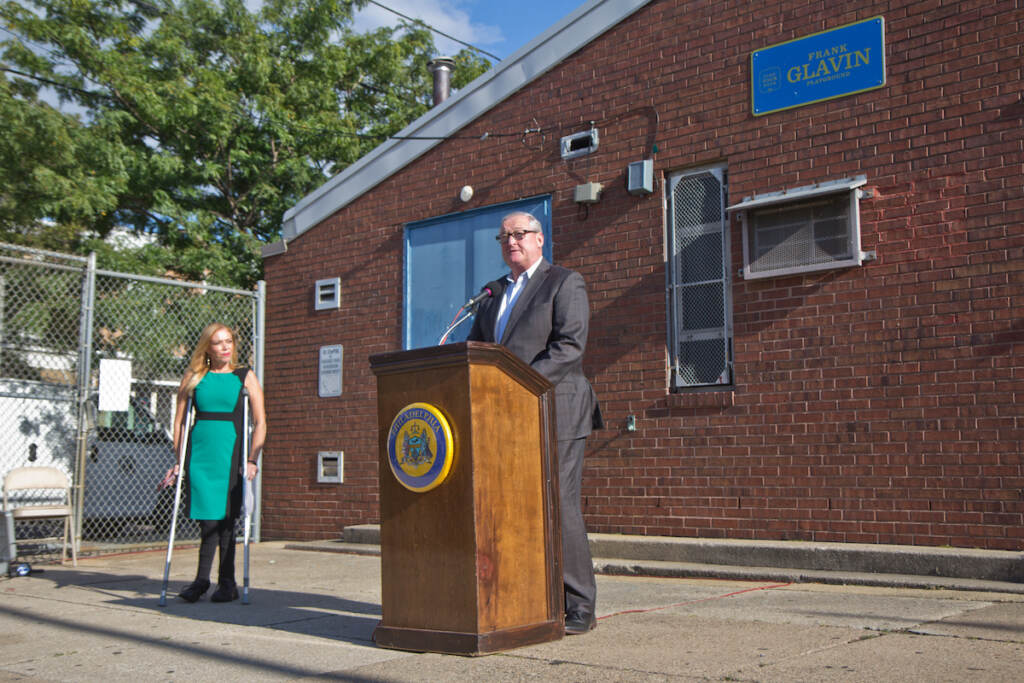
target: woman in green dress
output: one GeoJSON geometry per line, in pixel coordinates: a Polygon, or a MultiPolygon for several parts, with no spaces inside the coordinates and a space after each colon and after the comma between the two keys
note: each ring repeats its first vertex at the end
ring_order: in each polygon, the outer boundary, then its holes
{"type": "MultiPolygon", "coordinates": [[[[187,602],[197,602],[209,588],[213,558],[219,548],[218,585],[210,600],[214,602],[228,602],[238,598],[234,567],[236,522],[240,514],[243,494],[242,477],[252,480],[258,472],[259,456],[267,434],[262,388],[251,369],[238,365],[233,333],[225,324],[213,323],[203,330],[179,389],[173,434],[175,452],[179,452],[185,418],[187,399],[191,394],[196,411],[195,421],[188,438],[183,489],[187,492],[186,509],[189,517],[199,522],[201,533],[198,568],[195,580],[178,594],[187,602]],[[242,453],[243,405],[243,388],[248,391],[252,429],[248,453],[242,453]]],[[[177,464],[172,471],[177,474],[177,464]]]]}

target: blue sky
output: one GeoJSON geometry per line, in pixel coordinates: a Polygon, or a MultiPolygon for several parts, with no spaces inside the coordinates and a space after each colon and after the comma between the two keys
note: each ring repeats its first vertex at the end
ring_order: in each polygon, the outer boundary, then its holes
{"type": "MultiPolygon", "coordinates": [[[[517,1],[475,0],[376,0],[379,4],[412,17],[418,18],[443,32],[504,59],[582,5],[588,0],[521,0],[517,1]]],[[[372,3],[357,16],[356,28],[396,24],[400,18],[372,3]]],[[[461,46],[435,35],[435,42],[443,54],[455,53],[461,46]]]]}

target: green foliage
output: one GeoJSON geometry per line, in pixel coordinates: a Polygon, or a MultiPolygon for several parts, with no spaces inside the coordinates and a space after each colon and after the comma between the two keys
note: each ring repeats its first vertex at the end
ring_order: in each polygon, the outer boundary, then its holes
{"type": "Polygon", "coordinates": [[[34,235],[36,246],[53,249],[63,247],[70,237],[83,228],[82,218],[101,217],[115,209],[117,193],[125,187],[127,176],[121,157],[127,150],[115,139],[106,138],[102,129],[87,127],[38,100],[25,81],[0,80],[0,230],[5,241],[26,244],[34,235]],[[49,218],[51,223],[43,224],[41,218],[49,218]]]}
{"type": "MultiPolygon", "coordinates": [[[[137,263],[136,272],[169,273],[229,286],[249,287],[261,276],[260,245],[279,238],[283,214],[297,201],[426,111],[433,90],[426,64],[435,52],[430,31],[414,24],[357,35],[351,30],[352,16],[365,0],[269,0],[255,13],[241,0],[9,0],[0,3],[0,16],[13,37],[2,42],[3,71],[0,75],[0,239],[57,250],[87,251],[118,228],[156,237],[155,245],[129,250],[97,249],[102,267],[128,259],[137,263]],[[39,99],[44,85],[81,114],[69,115],[39,99]]],[[[456,89],[484,71],[489,63],[463,50],[452,82],[456,89]]]]}

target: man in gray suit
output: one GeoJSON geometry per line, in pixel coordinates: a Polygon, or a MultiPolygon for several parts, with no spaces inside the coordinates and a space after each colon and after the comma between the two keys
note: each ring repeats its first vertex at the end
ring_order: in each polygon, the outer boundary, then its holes
{"type": "Polygon", "coordinates": [[[589,304],[583,277],[577,273],[545,261],[542,256],[544,238],[539,221],[529,213],[516,212],[504,217],[497,239],[511,274],[498,280],[493,296],[482,301],[467,340],[499,343],[555,384],[564,588],[567,634],[585,633],[595,627],[596,583],[581,506],[581,485],[585,440],[592,430],[603,426],[595,393],[583,373],[582,362],[589,326],[589,304]]]}

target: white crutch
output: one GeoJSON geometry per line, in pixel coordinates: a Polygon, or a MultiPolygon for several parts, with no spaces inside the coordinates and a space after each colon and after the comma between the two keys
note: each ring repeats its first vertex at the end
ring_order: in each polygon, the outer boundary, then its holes
{"type": "Polygon", "coordinates": [[[192,416],[192,397],[189,396],[186,403],[185,416],[182,422],[182,430],[180,436],[180,442],[178,458],[178,469],[175,487],[175,495],[168,542],[162,588],[159,600],[159,606],[167,606],[167,591],[172,554],[176,531],[176,523],[179,509],[184,471],[184,465],[189,435],[190,423],[192,416]]]}
{"type": "Polygon", "coordinates": [[[243,588],[241,600],[241,604],[250,604],[249,592],[250,580],[249,570],[250,560],[250,538],[251,522],[254,505],[253,481],[247,477],[247,466],[249,455],[249,392],[243,388],[243,403],[242,454],[243,462],[242,467],[243,489],[244,493],[243,500],[244,519],[243,532],[243,588]]]}

